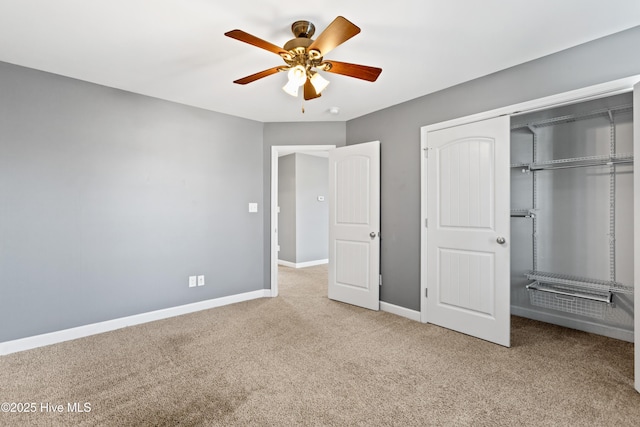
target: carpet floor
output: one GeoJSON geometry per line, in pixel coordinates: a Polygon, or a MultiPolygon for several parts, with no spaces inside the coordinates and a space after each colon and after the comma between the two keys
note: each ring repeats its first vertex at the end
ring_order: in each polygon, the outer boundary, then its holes
{"type": "Polygon", "coordinates": [[[36,404],[31,413],[0,413],[0,425],[7,426],[315,426],[640,426],[640,394],[633,389],[633,344],[517,317],[512,318],[512,348],[506,348],[432,325],[416,322],[384,312],[374,312],[327,299],[326,265],[297,270],[281,266],[278,297],[255,300],[149,323],[63,343],[0,357],[0,401],[36,404]]]}

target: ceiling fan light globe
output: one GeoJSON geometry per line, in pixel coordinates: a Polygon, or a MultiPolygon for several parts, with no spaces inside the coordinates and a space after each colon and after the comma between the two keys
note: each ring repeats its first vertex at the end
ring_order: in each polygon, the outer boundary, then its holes
{"type": "Polygon", "coordinates": [[[288,73],[289,84],[296,84],[298,87],[304,84],[307,78],[306,70],[303,66],[299,65],[291,68],[288,73]]]}
{"type": "Polygon", "coordinates": [[[286,93],[294,97],[298,97],[298,90],[300,86],[294,81],[290,80],[289,80],[286,85],[282,88],[286,93]]]}
{"type": "Polygon", "coordinates": [[[328,86],[330,82],[321,76],[320,74],[316,73],[311,77],[310,81],[314,88],[317,94],[319,94],[328,86]]]}

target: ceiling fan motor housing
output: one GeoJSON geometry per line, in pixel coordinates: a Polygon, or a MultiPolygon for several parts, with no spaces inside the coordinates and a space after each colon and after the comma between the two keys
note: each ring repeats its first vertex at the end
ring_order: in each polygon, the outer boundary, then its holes
{"type": "Polygon", "coordinates": [[[283,47],[285,50],[290,52],[298,49],[307,51],[306,50],[313,42],[313,40],[309,38],[304,38],[300,37],[289,40],[283,47]]]}
{"type": "Polygon", "coordinates": [[[309,52],[308,48],[314,42],[311,38],[315,32],[315,26],[309,21],[301,20],[293,23],[291,29],[295,37],[287,42],[282,48],[288,53],[281,55],[290,67],[294,67],[299,65],[303,67],[308,71],[320,65],[322,61],[321,53],[315,50],[309,52]]]}
{"type": "Polygon", "coordinates": [[[306,38],[310,39],[315,32],[315,26],[309,21],[304,20],[300,20],[293,23],[291,27],[291,30],[296,38],[306,38]]]}
{"type": "Polygon", "coordinates": [[[322,61],[321,51],[315,50],[308,50],[308,47],[314,42],[311,38],[315,32],[315,25],[309,21],[304,20],[300,20],[292,23],[291,30],[295,37],[287,42],[283,47],[284,50],[292,54],[292,58],[282,55],[286,62],[290,61],[295,65],[305,65],[308,67],[317,67],[322,61]]]}

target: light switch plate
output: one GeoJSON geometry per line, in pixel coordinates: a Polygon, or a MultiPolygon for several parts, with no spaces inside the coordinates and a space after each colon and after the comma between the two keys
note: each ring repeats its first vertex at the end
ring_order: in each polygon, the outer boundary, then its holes
{"type": "Polygon", "coordinates": [[[196,287],[197,285],[197,277],[195,276],[189,276],[189,287],[196,287]]]}
{"type": "Polygon", "coordinates": [[[249,203],[249,212],[252,213],[257,213],[258,211],[258,204],[256,203],[249,203]]]}
{"type": "Polygon", "coordinates": [[[197,286],[204,286],[205,284],[205,277],[204,275],[200,275],[198,276],[197,277],[197,286]]]}

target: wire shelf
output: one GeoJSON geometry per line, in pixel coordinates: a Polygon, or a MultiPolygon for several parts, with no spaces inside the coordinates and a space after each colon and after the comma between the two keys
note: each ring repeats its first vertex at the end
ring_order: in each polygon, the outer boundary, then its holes
{"type": "Polygon", "coordinates": [[[545,284],[560,285],[568,286],[575,290],[579,290],[601,292],[612,292],[626,294],[633,294],[633,286],[624,285],[618,282],[607,281],[581,277],[536,271],[528,271],[525,275],[528,279],[540,282],[545,284]]]}
{"type": "Polygon", "coordinates": [[[535,282],[527,286],[529,292],[530,302],[532,305],[592,318],[603,319],[612,312],[611,293],[601,294],[581,293],[554,287],[549,287],[537,282],[535,282]]]}
{"type": "Polygon", "coordinates": [[[615,301],[623,304],[629,298],[620,294],[633,295],[634,287],[616,281],[615,269],[615,197],[616,193],[617,165],[626,164],[633,164],[634,158],[633,153],[616,153],[616,117],[620,114],[627,114],[633,112],[633,105],[627,104],[579,113],[521,123],[514,122],[510,129],[527,129],[532,133],[533,142],[531,162],[520,162],[511,164],[511,168],[521,169],[522,173],[550,170],[600,166],[609,167],[609,233],[611,237],[609,243],[609,280],[601,280],[575,276],[537,271],[537,220],[535,213],[538,207],[536,173],[531,174],[533,188],[532,209],[511,209],[511,218],[531,218],[533,226],[533,270],[524,275],[532,282],[526,286],[531,305],[597,319],[611,319],[627,312],[615,306],[613,293],[617,293],[615,301]],[[538,161],[537,140],[538,136],[543,134],[540,128],[600,117],[606,118],[610,125],[608,154],[604,155],[558,159],[546,161],[538,161]]]}
{"type": "Polygon", "coordinates": [[[512,130],[524,128],[534,129],[539,127],[543,127],[566,123],[598,117],[605,116],[611,117],[611,113],[624,113],[633,111],[633,106],[629,104],[614,107],[604,108],[584,113],[561,116],[548,119],[545,119],[529,123],[521,124],[516,124],[510,127],[512,130]]]}
{"type": "Polygon", "coordinates": [[[634,157],[632,153],[622,153],[616,154],[570,158],[530,163],[521,163],[511,164],[511,168],[522,168],[532,171],[570,168],[596,166],[603,166],[616,164],[633,163],[634,157]]]}

